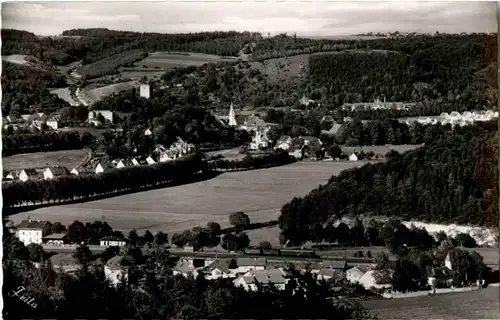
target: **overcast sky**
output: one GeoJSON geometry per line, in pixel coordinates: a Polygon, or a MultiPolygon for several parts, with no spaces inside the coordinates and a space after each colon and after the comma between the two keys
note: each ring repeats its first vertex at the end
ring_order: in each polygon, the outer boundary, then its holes
{"type": "Polygon", "coordinates": [[[433,32],[437,31],[450,33],[469,32],[496,32],[496,2],[439,2],[407,1],[385,2],[338,2],[318,0],[307,2],[301,2],[290,0],[281,3],[277,0],[265,2],[256,2],[249,0],[238,2],[226,2],[220,0],[216,2],[193,1],[175,2],[46,2],[2,3],[2,27],[26,30],[42,35],[56,35],[67,29],[99,27],[120,30],[169,33],[221,30],[254,31],[266,33],[284,32],[312,36],[349,35],[366,32],[408,31],[425,32],[433,32]]]}

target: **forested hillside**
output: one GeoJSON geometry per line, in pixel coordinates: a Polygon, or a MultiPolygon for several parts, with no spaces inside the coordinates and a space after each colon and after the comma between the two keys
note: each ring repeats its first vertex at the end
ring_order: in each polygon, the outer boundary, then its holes
{"type": "Polygon", "coordinates": [[[400,155],[393,152],[385,163],[370,164],[343,172],[339,176],[331,178],[327,184],[312,191],[303,198],[295,198],[282,208],[279,223],[285,237],[295,243],[300,243],[313,238],[313,229],[346,215],[356,216],[362,214],[374,216],[388,216],[408,220],[412,219],[432,222],[466,224],[476,224],[494,226],[498,223],[498,136],[496,120],[471,127],[465,127],[451,132],[441,139],[432,142],[416,150],[400,155]]]}
{"type": "Polygon", "coordinates": [[[23,113],[25,108],[31,107],[35,110],[56,111],[66,106],[65,102],[49,92],[47,88],[55,88],[65,86],[65,81],[63,77],[49,70],[42,70],[28,66],[19,65],[3,61],[1,78],[2,82],[2,114],[6,115],[11,114],[18,116],[23,113]]]}

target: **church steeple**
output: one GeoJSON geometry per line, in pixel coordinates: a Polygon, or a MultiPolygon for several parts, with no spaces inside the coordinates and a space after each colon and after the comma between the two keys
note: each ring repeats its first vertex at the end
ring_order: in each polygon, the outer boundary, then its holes
{"type": "Polygon", "coordinates": [[[231,102],[229,113],[229,126],[237,126],[237,123],[235,118],[235,114],[233,106],[233,105],[231,102]]]}

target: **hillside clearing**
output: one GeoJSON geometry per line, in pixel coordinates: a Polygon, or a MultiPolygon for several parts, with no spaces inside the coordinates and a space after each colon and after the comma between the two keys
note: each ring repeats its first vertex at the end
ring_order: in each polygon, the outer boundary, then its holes
{"type": "MultiPolygon", "coordinates": [[[[87,222],[98,220],[106,221],[115,229],[127,232],[132,229],[148,229],[152,231],[165,231],[170,234],[199,226],[205,226],[208,221],[220,222],[223,227],[227,227],[229,214],[236,211],[243,211],[249,215],[252,222],[262,222],[277,219],[282,206],[296,196],[303,196],[320,184],[326,183],[330,177],[346,169],[362,166],[365,162],[326,163],[322,162],[301,162],[280,167],[223,174],[210,180],[174,187],[143,192],[83,203],[41,208],[28,212],[33,219],[59,221],[67,225],[76,220],[87,222]]],[[[25,218],[25,213],[9,216],[16,224],[25,218]]]]}
{"type": "Polygon", "coordinates": [[[102,87],[89,90],[86,90],[88,97],[94,102],[98,101],[102,99],[107,96],[109,96],[122,91],[130,90],[135,87],[136,88],[140,88],[140,83],[137,81],[130,81],[128,82],[124,82],[110,85],[102,87]]]}
{"type": "Polygon", "coordinates": [[[86,160],[88,153],[86,150],[80,149],[82,150],[69,150],[46,152],[27,153],[14,155],[6,157],[3,157],[3,169],[8,171],[21,169],[38,167],[61,166],[67,167],[70,170],[86,160]]]}
{"type": "Polygon", "coordinates": [[[76,106],[80,105],[80,102],[74,99],[71,95],[70,91],[68,87],[64,88],[62,88],[56,89],[51,91],[52,94],[56,94],[59,98],[67,102],[72,106],[76,106]]]}

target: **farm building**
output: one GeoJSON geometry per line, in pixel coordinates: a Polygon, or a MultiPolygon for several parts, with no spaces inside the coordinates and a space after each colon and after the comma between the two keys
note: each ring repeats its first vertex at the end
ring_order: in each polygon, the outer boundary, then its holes
{"type": "Polygon", "coordinates": [[[145,158],[143,157],[135,157],[137,158],[132,158],[132,160],[131,160],[134,166],[137,166],[148,165],[148,164],[145,158]]]}
{"type": "Polygon", "coordinates": [[[369,267],[361,266],[356,266],[352,268],[351,268],[346,271],[346,277],[348,281],[352,283],[356,283],[366,272],[370,270],[370,268],[369,267]]]}
{"type": "Polygon", "coordinates": [[[127,241],[123,238],[114,236],[108,236],[101,239],[100,240],[100,245],[103,246],[119,246],[117,247],[125,246],[127,241]]]}
{"type": "Polygon", "coordinates": [[[270,143],[269,142],[267,138],[260,129],[258,129],[253,137],[249,147],[250,150],[258,150],[268,148],[270,143]]]}
{"type": "Polygon", "coordinates": [[[357,282],[366,289],[368,290],[375,289],[385,289],[387,290],[391,288],[391,284],[377,284],[375,278],[374,274],[375,270],[371,270],[366,272],[359,278],[357,282]]]}
{"type": "Polygon", "coordinates": [[[48,221],[32,220],[28,218],[28,220],[23,220],[20,224],[16,226],[16,235],[19,240],[26,246],[32,243],[41,244],[42,242],[42,238],[50,233],[51,224],[48,221]]]}
{"type": "Polygon", "coordinates": [[[153,154],[153,155],[148,156],[145,160],[146,160],[147,164],[151,165],[157,163],[159,161],[159,157],[157,157],[157,156],[153,154]]]}
{"type": "Polygon", "coordinates": [[[200,270],[199,272],[204,274],[206,280],[214,280],[222,278],[224,279],[231,278],[235,278],[237,275],[234,269],[230,269],[230,264],[231,264],[230,260],[224,259],[220,259],[214,261],[214,262],[200,270]]]}
{"type": "Polygon", "coordinates": [[[152,134],[152,132],[149,128],[145,130],[144,133],[145,136],[151,136],[152,134]]]}
{"type": "Polygon", "coordinates": [[[45,169],[43,173],[44,177],[44,180],[48,180],[60,177],[69,175],[69,172],[67,168],[58,166],[60,167],[53,167],[45,169]]]}
{"type": "Polygon", "coordinates": [[[67,234],[65,233],[53,233],[55,234],[50,234],[42,238],[43,242],[43,243],[51,245],[62,245],[66,243],[67,243],[67,234]]]}
{"type": "Polygon", "coordinates": [[[357,157],[356,153],[351,153],[353,154],[349,155],[349,161],[358,161],[358,155],[357,157]]]}
{"type": "Polygon", "coordinates": [[[164,152],[160,154],[160,162],[166,162],[171,161],[177,159],[179,155],[178,152],[172,151],[169,150],[169,151],[164,152]]]}
{"type": "Polygon", "coordinates": [[[46,121],[46,125],[54,130],[57,130],[59,127],[60,120],[60,116],[58,115],[53,115],[46,121]]]}
{"type": "Polygon", "coordinates": [[[260,285],[264,286],[272,284],[279,290],[284,290],[286,286],[287,280],[284,276],[284,272],[279,269],[272,269],[268,270],[253,270],[248,272],[234,280],[233,283],[236,287],[242,287],[248,291],[257,291],[257,281],[260,285]]]}

